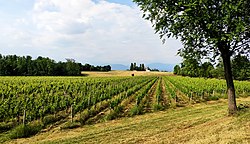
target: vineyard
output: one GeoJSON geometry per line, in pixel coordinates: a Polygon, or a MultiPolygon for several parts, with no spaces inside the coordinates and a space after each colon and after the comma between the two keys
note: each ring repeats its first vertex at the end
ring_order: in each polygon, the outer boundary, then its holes
{"type": "MultiPolygon", "coordinates": [[[[77,77],[0,77],[1,81],[0,85],[1,89],[0,96],[0,137],[3,136],[10,138],[26,137],[41,131],[45,131],[57,126],[61,126],[61,128],[72,128],[114,119],[122,117],[129,117],[155,111],[184,106],[196,103],[212,100],[217,100],[221,98],[226,98],[226,84],[224,80],[212,79],[194,78],[174,76],[139,76],[135,77],[105,77],[99,78],[77,77]],[[23,134],[18,133],[18,129],[27,128],[23,134]]],[[[236,81],[235,84],[237,96],[246,97],[250,95],[250,82],[242,81],[236,81]]]]}

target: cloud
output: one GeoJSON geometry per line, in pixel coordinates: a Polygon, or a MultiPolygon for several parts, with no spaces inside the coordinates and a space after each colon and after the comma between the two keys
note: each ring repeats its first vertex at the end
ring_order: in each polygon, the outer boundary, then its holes
{"type": "MultiPolygon", "coordinates": [[[[26,16],[15,19],[14,23],[11,27],[11,29],[6,25],[4,26],[8,29],[3,32],[8,34],[7,41],[14,41],[9,48],[23,53],[29,51],[30,54],[37,55],[48,56],[57,60],[63,60],[66,58],[73,58],[80,62],[84,63],[87,62],[96,64],[109,63],[117,63],[128,64],[131,62],[146,62],[144,63],[154,62],[175,63],[180,61],[180,58],[175,56],[177,49],[181,47],[180,42],[173,40],[168,40],[166,45],[162,45],[161,41],[157,35],[155,35],[150,23],[141,18],[141,13],[137,7],[108,2],[103,0],[94,1],[90,0],[36,0],[31,10],[28,11],[26,16]]],[[[5,50],[5,54],[11,51],[5,50]]]]}

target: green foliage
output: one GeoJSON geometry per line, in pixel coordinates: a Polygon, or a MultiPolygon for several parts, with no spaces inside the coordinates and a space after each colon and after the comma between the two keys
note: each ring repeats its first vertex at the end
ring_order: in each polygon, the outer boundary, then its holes
{"type": "MultiPolygon", "coordinates": [[[[3,136],[5,133],[12,133],[12,137],[25,137],[34,134],[42,128],[46,128],[48,125],[66,120],[70,113],[70,107],[74,105],[75,122],[83,124],[92,123],[100,120],[103,118],[108,120],[123,116],[132,116],[145,113],[151,106],[155,110],[163,110],[169,103],[174,106],[179,105],[185,106],[184,102],[189,103],[190,98],[194,101],[216,100],[225,96],[226,92],[226,85],[224,80],[183,77],[177,76],[149,76],[145,77],[124,77],[102,78],[64,77],[0,77],[1,82],[0,99],[0,120],[1,122],[0,127],[3,136]],[[26,112],[26,118],[25,120],[28,125],[25,127],[17,126],[17,124],[22,122],[24,111],[26,112]],[[153,86],[157,81],[156,92],[153,86]],[[163,82],[166,88],[162,90],[163,82]],[[40,124],[33,124],[38,121],[40,124]],[[105,111],[110,109],[110,113],[105,111]],[[152,98],[153,94],[156,97],[152,98]]],[[[250,92],[250,83],[246,81],[235,81],[236,93],[240,96],[249,96],[250,92]]],[[[73,128],[76,124],[67,124],[65,128],[73,128]]]]}
{"type": "Polygon", "coordinates": [[[160,111],[165,109],[164,106],[160,105],[162,104],[157,104],[157,103],[153,105],[154,112],[155,111],[160,111]]]}
{"type": "Polygon", "coordinates": [[[109,104],[110,105],[110,109],[114,109],[113,110],[117,107],[119,103],[119,99],[114,99],[116,100],[112,100],[109,104]]]}
{"type": "Polygon", "coordinates": [[[200,75],[203,77],[212,78],[212,72],[214,69],[213,65],[209,62],[204,62],[201,66],[200,75]]]}
{"type": "Polygon", "coordinates": [[[210,97],[209,96],[207,100],[209,101],[212,100],[219,100],[219,97],[217,96],[211,96],[210,97]]]}
{"type": "Polygon", "coordinates": [[[5,122],[12,121],[17,122],[21,122],[22,120],[24,109],[26,112],[26,118],[25,120],[27,123],[35,120],[41,120],[45,126],[46,125],[53,123],[62,119],[70,113],[70,108],[74,103],[74,115],[81,111],[88,110],[86,116],[82,116],[83,122],[93,115],[95,115],[104,109],[110,106],[114,110],[121,101],[137,91],[143,86],[157,77],[139,77],[135,79],[131,77],[102,78],[93,78],[71,77],[64,78],[60,77],[1,77],[2,84],[0,83],[1,90],[0,99],[1,97],[0,106],[0,121],[5,122]],[[118,95],[116,98],[112,99],[114,95],[118,95]],[[111,104],[114,102],[115,105],[111,104]]]}
{"type": "Polygon", "coordinates": [[[180,65],[176,65],[174,68],[174,74],[186,76],[195,77],[204,77],[209,78],[213,77],[213,72],[214,68],[212,64],[209,62],[207,62],[201,63],[199,58],[197,57],[186,57],[181,64],[181,67],[178,66],[180,65]]]}
{"type": "Polygon", "coordinates": [[[174,68],[174,69],[173,73],[179,75],[181,70],[180,66],[178,65],[177,64],[174,68]]]}
{"type": "Polygon", "coordinates": [[[250,103],[241,103],[238,105],[238,109],[241,110],[245,110],[250,108],[250,103]]]}
{"type": "Polygon", "coordinates": [[[119,118],[120,113],[122,113],[124,109],[124,106],[120,105],[118,105],[113,109],[111,109],[109,114],[105,116],[105,118],[103,119],[108,120],[112,120],[117,118],[118,116],[119,118]]]}
{"type": "MultiPolygon", "coordinates": [[[[214,69],[214,66],[209,62],[199,63],[194,59],[190,58],[192,59],[184,59],[183,63],[182,61],[182,65],[181,69],[177,64],[174,69],[174,74],[175,74],[186,76],[197,77],[216,78],[223,79],[225,78],[224,71],[224,65],[222,61],[222,59],[219,59],[218,63],[214,69]]],[[[232,60],[232,68],[233,76],[235,80],[246,80],[250,78],[250,60],[246,57],[248,56],[236,55],[232,60]]]]}
{"type": "Polygon", "coordinates": [[[144,13],[143,17],[148,20],[152,22],[156,32],[159,33],[161,38],[172,37],[180,38],[184,45],[184,48],[180,52],[187,56],[188,54],[203,56],[208,56],[212,54],[215,56],[219,56],[219,51],[223,51],[223,52],[228,50],[233,51],[245,52],[249,47],[249,40],[250,18],[249,1],[230,0],[232,1],[218,0],[212,0],[208,1],[200,0],[189,1],[183,0],[176,1],[166,0],[134,0],[140,7],[144,13]],[[224,50],[222,47],[227,46],[224,50]]]}
{"type": "Polygon", "coordinates": [[[0,133],[5,132],[11,129],[16,126],[16,124],[11,122],[7,123],[3,122],[1,123],[0,124],[0,133]]]}
{"type": "Polygon", "coordinates": [[[86,65],[81,66],[81,71],[103,71],[104,72],[111,71],[111,66],[110,65],[102,66],[95,66],[88,64],[84,64],[86,65]]]}
{"type": "Polygon", "coordinates": [[[137,106],[137,105],[133,107],[129,112],[129,116],[133,116],[143,114],[143,107],[141,106],[137,106]]]}
{"type": "Polygon", "coordinates": [[[162,78],[160,78],[157,84],[156,91],[156,103],[159,105],[162,99],[162,87],[161,86],[162,78]]]}
{"type": "Polygon", "coordinates": [[[43,126],[44,125],[45,126],[56,122],[64,118],[63,116],[57,115],[59,116],[52,115],[48,115],[46,116],[42,119],[43,126]]]}
{"type": "Polygon", "coordinates": [[[90,114],[88,110],[86,110],[80,114],[80,120],[79,120],[82,126],[83,125],[84,125],[88,118],[89,119],[90,118],[90,114]]]}
{"type": "MultiPolygon", "coordinates": [[[[166,37],[172,37],[179,38],[185,46],[177,53],[184,58],[196,57],[201,58],[213,56],[213,60],[220,55],[223,60],[225,77],[227,84],[227,88],[230,92],[228,94],[229,100],[229,114],[234,114],[237,110],[236,105],[234,84],[233,80],[230,60],[232,55],[235,53],[241,53],[245,54],[249,53],[250,43],[250,3],[246,0],[194,0],[190,1],[184,0],[180,0],[176,1],[172,0],[134,0],[140,7],[144,13],[143,17],[146,19],[151,21],[155,30],[164,41],[166,37]]],[[[192,71],[187,67],[186,73],[191,76],[196,76],[197,71],[192,71]]]]}
{"type": "Polygon", "coordinates": [[[132,62],[130,66],[130,71],[133,71],[134,70],[134,66],[132,62]]]}
{"type": "Polygon", "coordinates": [[[249,79],[250,75],[250,60],[246,57],[248,56],[236,55],[232,61],[232,68],[234,79],[241,80],[245,80],[249,79]]]}
{"type": "Polygon", "coordinates": [[[112,110],[111,109],[109,114],[105,116],[105,120],[111,120],[115,119],[120,116],[120,113],[122,113],[124,109],[124,106],[120,105],[116,107],[112,110]]]}
{"type": "Polygon", "coordinates": [[[104,66],[92,66],[88,64],[83,65],[80,63],[76,63],[74,59],[67,59],[66,58],[67,62],[59,62],[57,63],[53,60],[49,58],[45,58],[40,56],[36,59],[34,60],[33,61],[31,56],[22,57],[14,55],[12,55],[2,56],[0,53],[0,59],[1,65],[0,72],[0,76],[76,76],[81,75],[81,71],[108,71],[112,70],[110,65],[104,66]]]}
{"type": "Polygon", "coordinates": [[[131,63],[130,67],[130,71],[136,70],[137,71],[145,71],[146,69],[144,64],[140,64],[140,66],[137,66],[136,63],[131,63]]]}
{"type": "Polygon", "coordinates": [[[184,60],[181,65],[181,75],[185,76],[198,77],[200,73],[200,69],[199,64],[200,64],[199,60],[198,60],[194,58],[188,58],[184,59],[184,60]]]}
{"type": "Polygon", "coordinates": [[[81,126],[81,124],[76,122],[67,122],[61,127],[59,128],[64,129],[72,129],[77,128],[81,126]]]}
{"type": "Polygon", "coordinates": [[[42,124],[38,123],[33,123],[35,124],[30,124],[24,125],[22,124],[18,126],[11,130],[10,134],[9,132],[9,136],[11,139],[22,138],[26,138],[34,135],[38,133],[42,128],[43,127],[42,124]]]}

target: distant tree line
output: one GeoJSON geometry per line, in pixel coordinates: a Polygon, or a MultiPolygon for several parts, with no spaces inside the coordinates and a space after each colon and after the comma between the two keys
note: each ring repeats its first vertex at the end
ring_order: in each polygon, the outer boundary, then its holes
{"type": "Polygon", "coordinates": [[[57,62],[47,57],[45,58],[40,56],[36,59],[33,60],[31,56],[22,56],[10,55],[4,56],[0,54],[0,75],[3,76],[76,76],[81,75],[81,71],[109,71],[111,70],[111,66],[95,66],[87,64],[83,65],[81,63],[77,63],[74,59],[66,59],[66,62],[60,62],[62,61],[57,62]]]}
{"type": "Polygon", "coordinates": [[[146,71],[145,65],[143,64],[139,64],[141,65],[137,66],[136,63],[131,63],[130,67],[130,71],[136,70],[137,71],[146,71]]]}
{"type": "Polygon", "coordinates": [[[102,66],[96,66],[88,64],[83,65],[81,67],[81,71],[103,71],[104,72],[111,71],[111,66],[110,65],[102,66]]]}
{"type": "Polygon", "coordinates": [[[154,71],[159,72],[160,70],[156,68],[150,69],[152,68],[147,67],[148,70],[150,71],[154,71]]]}
{"type": "MultiPolygon", "coordinates": [[[[202,63],[198,58],[185,58],[181,64],[181,66],[177,65],[174,68],[174,74],[185,76],[196,77],[218,78],[224,78],[224,68],[223,64],[222,59],[219,59],[218,64],[214,66],[211,62],[206,62],[202,63]]],[[[232,68],[233,78],[236,80],[245,80],[250,79],[250,61],[247,56],[242,55],[238,54],[239,55],[234,56],[231,62],[232,64],[232,68]]]]}
{"type": "Polygon", "coordinates": [[[136,63],[131,63],[130,68],[129,70],[132,71],[134,70],[139,71],[146,71],[146,69],[152,71],[158,71],[159,73],[159,70],[155,68],[154,69],[148,68],[150,67],[145,67],[145,64],[141,64],[138,66],[137,67],[136,63]]]}

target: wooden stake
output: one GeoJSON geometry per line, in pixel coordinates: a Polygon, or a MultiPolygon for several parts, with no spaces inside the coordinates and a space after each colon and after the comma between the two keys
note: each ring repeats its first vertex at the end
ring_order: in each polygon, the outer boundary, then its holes
{"type": "Polygon", "coordinates": [[[26,110],[24,110],[23,119],[23,125],[25,125],[26,114],[26,110]]]}
{"type": "Polygon", "coordinates": [[[73,123],[73,103],[71,106],[71,123],[73,123]]]}

